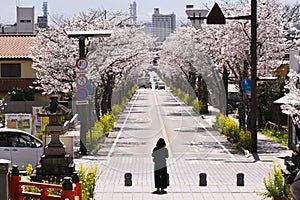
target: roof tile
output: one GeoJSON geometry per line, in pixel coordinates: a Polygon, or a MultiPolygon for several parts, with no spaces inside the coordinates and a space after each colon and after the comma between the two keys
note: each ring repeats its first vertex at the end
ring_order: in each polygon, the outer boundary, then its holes
{"type": "Polygon", "coordinates": [[[17,35],[19,34],[11,35],[7,35],[3,34],[2,36],[0,33],[0,59],[22,59],[27,58],[28,60],[30,53],[30,47],[34,45],[35,35],[17,35]]]}

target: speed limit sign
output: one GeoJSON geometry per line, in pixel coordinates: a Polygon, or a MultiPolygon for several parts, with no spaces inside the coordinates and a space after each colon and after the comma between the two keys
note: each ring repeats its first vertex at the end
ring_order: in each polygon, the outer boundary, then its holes
{"type": "Polygon", "coordinates": [[[88,64],[87,60],[85,59],[87,58],[80,58],[76,60],[76,67],[80,70],[85,70],[87,68],[88,64]]]}

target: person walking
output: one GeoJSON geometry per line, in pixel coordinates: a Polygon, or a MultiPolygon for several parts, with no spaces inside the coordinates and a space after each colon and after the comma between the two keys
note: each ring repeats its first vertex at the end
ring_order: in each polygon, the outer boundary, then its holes
{"type": "Polygon", "coordinates": [[[166,193],[167,192],[163,189],[166,189],[169,184],[169,179],[167,171],[166,158],[168,158],[168,150],[166,147],[165,139],[161,138],[157,141],[156,147],[153,150],[152,154],[154,165],[154,170],[155,188],[158,190],[154,192],[160,194],[162,194],[166,193]]]}

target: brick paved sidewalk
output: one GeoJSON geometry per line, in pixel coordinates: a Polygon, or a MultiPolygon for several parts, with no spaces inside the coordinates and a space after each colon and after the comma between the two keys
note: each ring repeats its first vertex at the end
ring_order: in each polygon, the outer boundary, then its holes
{"type": "MultiPolygon", "coordinates": [[[[98,165],[101,173],[97,181],[94,195],[94,199],[107,199],[111,200],[134,199],[185,199],[245,199],[250,200],[263,198],[256,194],[264,191],[263,181],[263,177],[268,175],[268,174],[275,162],[283,165],[285,155],[291,155],[291,151],[274,141],[263,135],[258,132],[258,152],[256,155],[246,154],[243,159],[232,160],[194,159],[181,158],[174,161],[169,161],[170,187],[167,189],[168,193],[163,195],[151,194],[154,190],[153,165],[151,157],[144,156],[144,157],[127,156],[107,157],[109,151],[118,132],[112,132],[106,140],[98,154],[93,156],[85,156],[75,159],[76,167],[81,163],[86,166],[93,165],[98,165]],[[236,186],[236,174],[240,172],[245,173],[245,186],[242,187],[236,186]],[[132,178],[133,186],[129,187],[124,187],[124,174],[128,172],[132,173],[132,178]],[[207,187],[199,186],[199,173],[203,172],[207,174],[207,182],[207,187]]],[[[214,120],[214,115],[202,115],[210,127],[214,120]]],[[[73,135],[79,140],[79,133],[77,128],[77,131],[67,133],[73,135]]],[[[223,138],[222,143],[227,143],[226,138],[223,138]]],[[[78,142],[74,146],[78,146],[78,142]]]]}

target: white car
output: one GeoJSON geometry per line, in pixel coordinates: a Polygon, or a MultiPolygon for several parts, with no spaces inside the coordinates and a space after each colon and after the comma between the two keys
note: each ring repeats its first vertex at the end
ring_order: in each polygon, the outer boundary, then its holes
{"type": "Polygon", "coordinates": [[[165,84],[161,82],[159,82],[157,86],[157,89],[161,89],[165,90],[165,84]]]}
{"type": "Polygon", "coordinates": [[[18,165],[20,170],[23,166],[25,170],[28,164],[31,164],[35,169],[38,164],[43,153],[43,142],[39,139],[32,135],[24,131],[19,130],[15,129],[4,128],[0,128],[0,159],[4,159],[11,160],[11,165],[18,165]]]}

